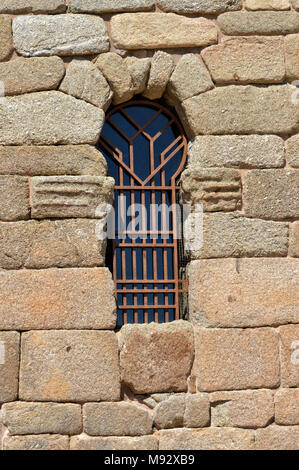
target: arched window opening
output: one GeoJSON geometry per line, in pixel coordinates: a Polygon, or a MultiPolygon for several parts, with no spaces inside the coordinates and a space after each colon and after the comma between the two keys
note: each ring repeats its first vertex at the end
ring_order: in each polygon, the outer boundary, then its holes
{"type": "Polygon", "coordinates": [[[102,132],[99,144],[99,148],[106,157],[108,165],[108,172],[116,181],[114,202],[115,214],[115,239],[110,242],[107,251],[108,265],[113,273],[117,302],[118,325],[129,323],[145,323],[153,321],[161,323],[181,318],[183,284],[180,270],[183,258],[183,246],[178,205],[178,178],[184,167],[187,155],[187,141],[180,123],[172,113],[160,104],[141,100],[123,104],[114,108],[108,114],[102,132]]]}

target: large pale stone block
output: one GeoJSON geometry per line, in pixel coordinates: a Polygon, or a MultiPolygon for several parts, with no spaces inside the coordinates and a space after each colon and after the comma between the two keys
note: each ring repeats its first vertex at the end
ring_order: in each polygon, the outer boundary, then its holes
{"type": "Polygon", "coordinates": [[[203,327],[252,327],[283,324],[299,322],[298,305],[299,295],[298,291],[299,273],[298,261],[294,259],[265,258],[259,259],[222,259],[193,261],[189,267],[190,293],[189,301],[191,321],[203,327]]]}
{"type": "Polygon", "coordinates": [[[195,352],[196,351],[194,370],[197,376],[197,385],[199,390],[208,392],[226,390],[236,390],[262,388],[274,388],[278,387],[280,381],[279,358],[279,348],[278,335],[274,329],[266,328],[261,328],[257,329],[198,329],[195,336],[196,340],[195,352]]]}
{"type": "Polygon", "coordinates": [[[284,387],[299,387],[299,325],[288,325],[280,328],[281,346],[281,385],[284,387]]]}
{"type": "Polygon", "coordinates": [[[242,7],[242,0],[180,0],[158,0],[157,4],[163,11],[170,12],[180,13],[184,14],[201,13],[212,14],[221,13],[227,11],[231,11],[240,10],[242,7]]]}
{"type": "Polygon", "coordinates": [[[254,436],[253,431],[229,428],[220,428],[210,427],[210,428],[194,430],[190,429],[163,430],[159,432],[159,449],[162,450],[232,450],[254,450],[254,436]]]}
{"type": "Polygon", "coordinates": [[[280,10],[289,10],[290,8],[290,0],[246,0],[246,9],[251,11],[262,10],[275,10],[273,11],[280,10]]]}
{"type": "Polygon", "coordinates": [[[281,220],[289,218],[299,218],[299,200],[298,196],[299,188],[299,170],[252,170],[245,175],[244,194],[244,204],[245,214],[250,217],[258,217],[266,219],[272,219],[281,220]]]}
{"type": "Polygon", "coordinates": [[[114,329],[116,321],[115,304],[112,279],[108,268],[97,268],[81,269],[52,269],[42,270],[0,271],[1,298],[0,307],[0,329],[4,330],[15,329],[21,330],[48,329],[114,329]]]}
{"type": "Polygon", "coordinates": [[[19,360],[19,352],[20,334],[14,331],[10,332],[2,332],[0,334],[0,403],[8,402],[17,399],[18,391],[19,360]]]}
{"type": "Polygon", "coordinates": [[[295,257],[299,257],[299,221],[295,222],[290,225],[290,237],[289,244],[290,242],[289,251],[289,255],[295,257]]]}
{"type": "Polygon", "coordinates": [[[204,168],[211,167],[221,167],[242,168],[246,169],[255,168],[276,168],[283,167],[285,163],[285,157],[284,140],[278,136],[270,135],[239,135],[217,136],[208,135],[206,136],[197,136],[194,141],[189,147],[189,165],[199,165],[204,168]]]}
{"type": "Polygon", "coordinates": [[[240,173],[236,170],[232,169],[207,169],[196,166],[189,166],[183,173],[181,179],[181,185],[183,193],[183,199],[184,203],[193,205],[202,203],[204,212],[231,211],[240,209],[242,201],[242,190],[240,173]]]}
{"type": "Polygon", "coordinates": [[[5,436],[3,444],[3,450],[20,451],[64,451],[69,450],[69,442],[70,440],[68,436],[57,435],[49,434],[43,434],[41,435],[15,436],[5,436]]]}
{"type": "Polygon", "coordinates": [[[65,0],[22,0],[20,3],[20,0],[0,0],[0,13],[7,13],[15,15],[25,13],[61,13],[65,12],[67,7],[65,0]]]}
{"type": "Polygon", "coordinates": [[[128,386],[137,394],[176,391],[186,391],[187,387],[187,378],[190,372],[193,359],[194,347],[193,328],[188,322],[180,321],[170,323],[161,325],[155,323],[140,325],[128,325],[122,328],[121,333],[121,349],[120,356],[122,380],[128,386]]]}
{"type": "Polygon", "coordinates": [[[49,433],[56,434],[79,434],[82,430],[82,424],[81,409],[80,405],[72,404],[42,403],[26,402],[14,402],[3,405],[2,409],[2,417],[4,425],[7,427],[10,435],[37,434],[45,434],[49,433]]]}
{"type": "Polygon", "coordinates": [[[113,92],[113,104],[118,104],[129,100],[134,96],[133,88],[133,84],[131,75],[126,63],[122,58],[122,57],[115,53],[108,52],[104,54],[101,54],[95,63],[96,67],[100,70],[105,77],[109,84],[113,92]]]}
{"type": "Polygon", "coordinates": [[[70,6],[70,11],[73,13],[104,13],[127,12],[146,11],[150,11],[154,9],[155,4],[154,0],[92,0],[72,0],[70,6]]]}
{"type": "Polygon", "coordinates": [[[113,178],[109,177],[82,175],[84,176],[45,176],[32,178],[32,205],[31,214],[32,218],[41,219],[51,217],[61,218],[70,217],[74,218],[81,217],[88,217],[92,218],[101,217],[97,212],[97,208],[103,204],[112,204],[114,186],[115,182],[113,178]]]}
{"type": "Polygon", "coordinates": [[[198,428],[208,426],[210,421],[210,406],[208,394],[201,393],[189,394],[182,394],[173,394],[168,398],[162,401],[155,407],[154,414],[154,420],[155,426],[159,429],[166,429],[182,427],[198,428]]]}
{"type": "Polygon", "coordinates": [[[299,389],[297,388],[295,389],[279,389],[275,395],[275,423],[282,425],[299,425],[299,389]]]}
{"type": "Polygon", "coordinates": [[[0,103],[0,126],[2,129],[0,140],[0,145],[22,145],[26,144],[43,145],[70,144],[96,144],[100,135],[101,129],[104,122],[104,112],[100,109],[88,103],[76,99],[63,93],[56,91],[45,91],[20,96],[4,98],[0,103]]]}
{"type": "Polygon", "coordinates": [[[22,94],[30,92],[34,92],[46,90],[56,89],[63,77],[65,72],[64,64],[61,58],[57,57],[50,57],[48,58],[19,58],[10,62],[0,63],[0,79],[3,83],[5,96],[22,94]]]}
{"type": "Polygon", "coordinates": [[[18,53],[24,56],[39,56],[58,55],[65,56],[95,54],[108,51],[109,49],[109,40],[104,20],[97,16],[67,14],[69,15],[54,15],[20,16],[13,20],[13,37],[15,47],[18,53]]]}
{"type": "Polygon", "coordinates": [[[24,219],[28,219],[30,215],[29,194],[29,183],[28,178],[20,176],[12,176],[8,175],[6,176],[0,176],[0,219],[4,221],[12,221],[24,219]]]}
{"type": "Polygon", "coordinates": [[[1,15],[0,18],[0,61],[4,61],[8,60],[13,51],[13,43],[12,32],[11,17],[6,15],[1,15]]]}
{"type": "Polygon", "coordinates": [[[290,0],[292,1],[292,5],[296,11],[299,11],[299,0],[290,0]]]}
{"type": "Polygon", "coordinates": [[[126,66],[130,73],[132,81],[132,85],[131,87],[135,95],[136,94],[141,94],[145,90],[148,80],[151,67],[151,58],[139,58],[132,56],[128,57],[124,60],[126,66]]]}
{"type": "Polygon", "coordinates": [[[182,102],[184,100],[213,88],[213,83],[208,72],[196,54],[187,54],[183,55],[171,76],[167,88],[167,92],[174,101],[182,102]]]}
{"type": "Polygon", "coordinates": [[[299,34],[291,34],[293,35],[288,35],[285,39],[286,66],[287,79],[291,80],[299,80],[299,34]]]}
{"type": "Polygon", "coordinates": [[[19,395],[21,400],[65,402],[108,401],[115,401],[119,400],[120,391],[118,357],[118,347],[116,335],[112,332],[86,331],[37,331],[22,334],[20,381],[19,395]]]}
{"type": "Polygon", "coordinates": [[[94,147],[89,145],[38,146],[30,146],[25,145],[21,146],[0,146],[0,175],[10,174],[15,175],[41,176],[58,175],[74,175],[105,176],[107,173],[107,165],[105,157],[94,147]]]}
{"type": "Polygon", "coordinates": [[[152,61],[150,72],[148,81],[146,89],[143,94],[147,98],[154,100],[155,99],[160,99],[163,95],[166,88],[167,84],[174,69],[174,62],[172,56],[163,51],[159,51],[154,54],[152,61]]]}
{"type": "Polygon", "coordinates": [[[257,391],[223,392],[215,392],[210,394],[211,408],[211,416],[212,426],[250,428],[259,428],[264,427],[273,421],[274,415],[274,401],[273,392],[269,390],[255,390],[257,391]]]}
{"type": "Polygon", "coordinates": [[[289,10],[290,8],[290,0],[246,0],[245,4],[247,9],[252,11],[259,10],[289,10]]]}
{"type": "Polygon", "coordinates": [[[111,30],[112,40],[115,46],[122,49],[153,49],[168,48],[191,47],[199,47],[217,43],[217,30],[215,24],[211,21],[204,18],[189,18],[170,13],[134,13],[113,16],[111,22],[111,30]]]}
{"type": "Polygon", "coordinates": [[[203,50],[202,56],[211,74],[214,81],[218,84],[223,84],[238,83],[242,84],[257,83],[265,84],[270,83],[281,83],[284,79],[285,73],[284,43],[283,38],[279,37],[270,38],[264,37],[245,37],[241,38],[233,38],[223,41],[219,45],[210,47],[203,50]]]}
{"type": "Polygon", "coordinates": [[[286,141],[286,155],[287,161],[291,166],[295,168],[299,168],[299,134],[297,134],[286,141]]]}
{"type": "Polygon", "coordinates": [[[289,85],[273,86],[267,88],[263,88],[247,85],[249,86],[230,86],[217,88],[195,97],[185,100],[182,104],[182,109],[184,117],[188,124],[193,136],[200,134],[255,134],[259,133],[270,134],[285,134],[297,132],[299,128],[299,105],[292,103],[292,98],[295,88],[289,85]]]}
{"type": "Polygon", "coordinates": [[[102,451],[121,450],[125,451],[132,450],[158,450],[158,439],[153,436],[125,437],[90,437],[86,435],[79,435],[71,438],[70,446],[71,450],[83,450],[88,451],[93,450],[102,451]]]}
{"type": "Polygon", "coordinates": [[[227,35],[238,35],[261,34],[269,35],[276,34],[290,34],[299,32],[299,14],[292,11],[252,11],[250,12],[236,12],[230,13],[230,12],[221,14],[218,18],[219,25],[223,33],[227,35]]]}
{"type": "Polygon", "coordinates": [[[275,451],[284,450],[299,450],[299,426],[278,426],[274,424],[264,429],[258,429],[256,432],[256,450],[270,450],[275,451]]]}
{"type": "Polygon", "coordinates": [[[29,268],[40,269],[54,267],[86,267],[103,266],[105,263],[105,254],[106,242],[98,239],[96,235],[97,225],[97,221],[93,220],[80,219],[72,220],[48,220],[39,222],[33,221],[20,222],[14,223],[0,222],[0,267],[6,269],[18,269],[24,267],[29,268]]]}
{"type": "Polygon", "coordinates": [[[203,244],[201,249],[190,249],[192,259],[207,258],[251,257],[287,256],[288,252],[288,238],[289,232],[287,223],[280,223],[255,219],[249,219],[234,213],[225,214],[219,213],[203,215],[203,244]]]}
{"type": "Polygon", "coordinates": [[[121,402],[117,403],[93,403],[85,404],[83,408],[83,416],[84,430],[88,435],[95,436],[135,436],[151,434],[153,421],[151,414],[144,408],[132,402],[121,402]]]}
{"type": "Polygon", "coordinates": [[[80,61],[76,60],[71,62],[66,72],[66,76],[60,86],[60,90],[79,99],[85,100],[86,101],[105,110],[108,108],[112,100],[113,94],[105,78],[97,68],[88,61],[80,61]]]}

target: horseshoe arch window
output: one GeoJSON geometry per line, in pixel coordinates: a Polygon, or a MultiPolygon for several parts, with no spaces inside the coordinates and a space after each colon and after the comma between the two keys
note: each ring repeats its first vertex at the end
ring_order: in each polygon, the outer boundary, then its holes
{"type": "Polygon", "coordinates": [[[184,283],[182,274],[183,246],[182,237],[178,237],[180,218],[178,212],[178,178],[185,165],[187,154],[187,142],[182,127],[174,115],[166,108],[158,103],[140,100],[122,104],[112,109],[107,115],[99,143],[99,148],[106,158],[108,165],[108,174],[114,178],[116,183],[114,198],[115,220],[115,239],[110,241],[107,248],[107,263],[113,274],[116,292],[118,325],[129,323],[168,322],[182,317],[184,283]]]}

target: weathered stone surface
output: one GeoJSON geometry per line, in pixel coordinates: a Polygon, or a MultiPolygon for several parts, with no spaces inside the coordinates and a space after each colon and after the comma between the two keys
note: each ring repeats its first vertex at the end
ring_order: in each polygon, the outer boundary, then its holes
{"type": "Polygon", "coordinates": [[[138,436],[152,433],[152,428],[153,420],[149,412],[144,408],[132,402],[121,402],[117,403],[93,403],[85,404],[83,408],[84,431],[89,435],[94,436],[138,436]]]}
{"type": "Polygon", "coordinates": [[[164,400],[158,404],[154,411],[154,422],[155,426],[159,429],[163,429],[176,428],[184,426],[185,402],[185,394],[175,394],[171,396],[170,395],[169,399],[164,400]]]}
{"type": "Polygon", "coordinates": [[[120,393],[117,339],[115,333],[107,331],[102,332],[96,331],[39,331],[37,332],[27,332],[22,335],[20,381],[19,395],[21,400],[65,402],[70,401],[74,402],[99,401],[118,401],[120,393]]]}
{"type": "Polygon", "coordinates": [[[79,217],[92,217],[90,218],[102,217],[96,209],[102,204],[112,204],[113,196],[113,191],[115,182],[113,178],[109,177],[82,175],[84,176],[45,176],[32,178],[32,202],[31,217],[39,219],[51,217],[61,218],[70,217],[74,218],[79,217]]]}
{"type": "Polygon", "coordinates": [[[278,335],[275,330],[268,328],[260,328],[258,329],[198,329],[196,335],[196,342],[195,371],[197,375],[197,385],[199,391],[206,391],[235,390],[259,388],[276,388],[279,384],[279,354],[278,335]]]}
{"type": "Polygon", "coordinates": [[[21,146],[0,146],[0,174],[3,175],[7,174],[35,176],[64,175],[78,175],[105,176],[107,173],[107,165],[105,157],[94,147],[89,145],[40,146],[30,146],[25,145],[21,146]]]}
{"type": "Polygon", "coordinates": [[[254,450],[254,436],[253,431],[229,428],[220,428],[210,427],[210,428],[194,430],[189,429],[173,430],[165,430],[159,432],[159,449],[162,450],[254,450]]]}
{"type": "Polygon", "coordinates": [[[227,11],[231,11],[240,10],[242,7],[242,0],[176,0],[158,0],[157,4],[163,11],[187,14],[190,13],[205,13],[210,14],[221,13],[227,11]]]}
{"type": "Polygon", "coordinates": [[[22,0],[22,2],[19,0],[0,0],[0,13],[16,14],[29,13],[61,13],[65,12],[67,7],[65,0],[22,0]]]}
{"type": "Polygon", "coordinates": [[[297,134],[286,141],[286,155],[287,161],[292,167],[299,168],[299,134],[297,134]]]}
{"type": "Polygon", "coordinates": [[[155,99],[160,99],[164,93],[168,82],[172,73],[174,69],[174,63],[171,55],[166,53],[162,51],[159,51],[154,54],[154,56],[152,60],[150,72],[148,81],[146,89],[143,94],[147,98],[154,100],[155,99]]]}
{"type": "Polygon", "coordinates": [[[219,45],[210,47],[203,50],[202,56],[211,74],[214,81],[218,84],[223,84],[238,83],[242,84],[257,83],[265,84],[270,83],[280,83],[284,80],[285,74],[284,41],[281,37],[274,38],[262,37],[243,37],[241,38],[233,38],[223,41],[219,45]]]}
{"type": "Polygon", "coordinates": [[[246,0],[246,8],[253,11],[256,10],[289,10],[290,8],[290,0],[246,0]]]}
{"type": "Polygon", "coordinates": [[[299,322],[298,313],[298,283],[299,269],[297,260],[292,259],[264,258],[262,259],[222,259],[193,261],[189,268],[190,292],[189,304],[191,321],[201,327],[250,327],[285,324],[299,322]]]}
{"type": "Polygon", "coordinates": [[[208,72],[196,54],[187,54],[182,56],[171,77],[168,84],[167,91],[170,97],[177,101],[181,102],[191,97],[199,94],[213,88],[213,83],[208,72]]]}
{"type": "Polygon", "coordinates": [[[290,225],[290,230],[289,249],[289,255],[295,257],[299,257],[299,221],[290,225]]]}
{"type": "Polygon", "coordinates": [[[121,49],[151,49],[206,46],[217,42],[217,30],[215,24],[211,21],[204,18],[189,18],[170,13],[154,13],[134,13],[132,14],[123,14],[112,17],[111,24],[111,30],[112,40],[115,46],[121,49]]]}
{"type": "Polygon", "coordinates": [[[291,11],[252,11],[250,12],[242,12],[224,13],[219,16],[218,19],[219,24],[224,34],[229,35],[238,35],[261,34],[269,35],[274,34],[290,34],[299,32],[299,17],[298,13],[291,11]]]}
{"type": "Polygon", "coordinates": [[[285,39],[285,44],[286,64],[286,72],[288,80],[295,80],[299,79],[299,34],[288,35],[285,39]]]}
{"type": "Polygon", "coordinates": [[[82,61],[76,60],[71,62],[70,66],[67,68],[66,75],[60,86],[60,90],[79,99],[85,100],[86,101],[105,110],[108,108],[112,100],[113,93],[110,88],[105,78],[99,70],[88,61],[82,61]]]}
{"type": "Polygon", "coordinates": [[[281,450],[299,450],[299,427],[297,426],[292,427],[272,425],[264,429],[260,429],[256,431],[256,450],[265,450],[269,451],[274,450],[276,451],[281,450]]]}
{"type": "Polygon", "coordinates": [[[34,92],[46,90],[56,89],[63,77],[65,72],[64,64],[61,58],[57,57],[51,57],[47,58],[19,58],[10,62],[0,63],[0,79],[3,83],[5,96],[12,95],[16,95],[30,92],[34,92]]]}
{"type": "Polygon", "coordinates": [[[299,387],[299,325],[288,325],[280,328],[280,333],[282,349],[281,356],[281,385],[284,387],[299,387]]]}
{"type": "Polygon", "coordinates": [[[252,170],[245,175],[244,196],[244,202],[245,214],[250,217],[258,217],[266,219],[271,219],[282,220],[288,218],[299,218],[299,200],[298,196],[299,186],[299,170],[252,170]]]}
{"type": "Polygon", "coordinates": [[[132,85],[131,88],[135,95],[139,95],[145,90],[149,76],[151,65],[151,60],[148,58],[140,59],[136,57],[127,57],[124,60],[126,66],[130,73],[132,81],[132,85]]]}
{"type": "Polygon", "coordinates": [[[18,382],[19,360],[19,349],[20,337],[19,333],[13,331],[11,332],[0,332],[0,403],[12,401],[17,398],[18,390],[18,382]]]}
{"type": "Polygon", "coordinates": [[[299,11],[299,0],[290,0],[292,1],[292,2],[293,9],[294,7],[296,11],[299,11]]]}
{"type": "Polygon", "coordinates": [[[0,270],[1,299],[0,308],[0,329],[4,330],[13,329],[23,330],[44,329],[114,329],[116,321],[115,304],[112,279],[108,268],[93,268],[85,269],[54,269],[25,271],[27,270],[5,272],[0,270]]]}
{"type": "Polygon", "coordinates": [[[214,214],[204,214],[203,219],[203,244],[201,250],[197,249],[191,249],[190,253],[193,259],[206,258],[252,257],[287,256],[288,252],[288,238],[289,232],[287,223],[280,223],[255,219],[249,219],[234,213],[224,214],[216,213],[214,214]]]}
{"type": "MultiPolygon", "coordinates": [[[[285,158],[284,141],[280,137],[272,135],[244,135],[212,136],[209,135],[205,136],[197,136],[194,141],[189,147],[189,165],[197,164],[204,168],[213,167],[252,168],[276,168],[283,167],[285,163],[285,158]]],[[[298,140],[298,152],[299,150],[299,138],[298,140]]]]}
{"type": "Polygon", "coordinates": [[[132,78],[130,74],[129,70],[125,62],[117,53],[108,52],[100,55],[95,64],[105,77],[113,91],[113,103],[118,104],[129,100],[134,96],[132,78]]]}
{"type": "Polygon", "coordinates": [[[3,450],[20,451],[31,451],[35,450],[40,451],[53,451],[57,450],[64,451],[69,450],[69,443],[70,439],[66,436],[46,434],[41,435],[15,436],[5,436],[3,444],[3,450]]]}
{"type": "Polygon", "coordinates": [[[163,400],[155,407],[154,414],[154,420],[155,426],[159,429],[165,429],[181,427],[183,426],[192,428],[196,428],[208,426],[210,421],[210,407],[208,394],[200,393],[196,394],[174,394],[163,400]]]}
{"type": "Polygon", "coordinates": [[[82,430],[82,426],[81,409],[80,405],[70,404],[44,403],[20,402],[14,402],[3,405],[2,412],[3,424],[8,428],[10,435],[37,434],[45,434],[49,433],[58,434],[79,434],[82,430]]]}
{"type": "Polygon", "coordinates": [[[89,220],[77,219],[75,220],[31,221],[11,223],[0,223],[0,267],[6,269],[18,269],[22,267],[40,269],[54,267],[86,267],[103,266],[105,263],[105,254],[106,242],[98,239],[96,235],[97,223],[95,220],[89,220]]]}
{"type": "Polygon", "coordinates": [[[132,81],[132,85],[131,87],[134,94],[141,94],[145,90],[149,76],[151,65],[151,59],[147,58],[140,59],[136,57],[127,57],[124,61],[126,66],[130,73],[132,81]]]}
{"type": "Polygon", "coordinates": [[[6,221],[11,221],[23,219],[28,219],[30,214],[29,195],[29,183],[27,178],[19,176],[0,176],[0,219],[6,221]]]}
{"type": "Polygon", "coordinates": [[[281,134],[297,132],[299,127],[299,106],[292,103],[292,96],[294,92],[294,87],[287,85],[269,86],[268,88],[251,86],[234,86],[220,87],[184,101],[182,105],[184,116],[189,126],[192,135],[205,134],[254,134],[258,133],[273,134],[281,134]]]}
{"type": "Polygon", "coordinates": [[[183,193],[183,199],[184,203],[193,205],[198,204],[203,204],[203,210],[207,212],[226,211],[234,211],[241,207],[242,199],[241,177],[239,171],[232,169],[207,169],[196,166],[191,166],[183,172],[181,179],[181,185],[183,193]]]}
{"type": "Polygon", "coordinates": [[[154,323],[141,325],[128,325],[122,328],[121,333],[121,351],[120,355],[122,380],[127,385],[136,393],[140,394],[145,393],[150,393],[174,391],[186,391],[187,387],[187,378],[190,372],[193,359],[194,347],[193,331],[192,326],[187,322],[178,321],[162,325],[154,323]]]}
{"type": "Polygon", "coordinates": [[[13,41],[12,34],[11,17],[5,15],[1,15],[0,18],[0,61],[3,61],[8,60],[13,51],[13,41]]]}
{"type": "Polygon", "coordinates": [[[90,437],[86,435],[79,435],[81,436],[72,437],[70,445],[71,450],[126,450],[124,451],[133,450],[158,450],[158,439],[153,436],[125,437],[90,437]]]}
{"type": "Polygon", "coordinates": [[[250,428],[259,428],[264,427],[273,421],[274,415],[274,404],[273,393],[269,390],[255,390],[257,391],[227,392],[215,392],[209,396],[212,404],[211,411],[211,416],[212,426],[250,428]]]}
{"type": "Polygon", "coordinates": [[[95,144],[98,140],[104,120],[104,112],[100,109],[88,103],[76,99],[61,92],[55,91],[46,91],[6,98],[0,102],[0,127],[2,130],[0,140],[0,145],[22,145],[27,144],[44,145],[67,144],[95,144]]]}
{"type": "Polygon", "coordinates": [[[74,13],[105,13],[124,12],[149,11],[153,10],[155,5],[155,0],[101,0],[99,3],[99,0],[73,0],[70,5],[70,11],[74,13]]]}
{"type": "Polygon", "coordinates": [[[295,389],[279,389],[275,395],[275,423],[282,425],[299,425],[299,406],[298,408],[299,400],[299,388],[295,389]]]}
{"type": "Polygon", "coordinates": [[[184,423],[185,427],[194,428],[209,426],[210,422],[210,404],[208,395],[203,393],[193,393],[186,395],[186,406],[184,418],[184,423]]]}
{"type": "Polygon", "coordinates": [[[67,14],[69,15],[54,15],[20,16],[13,20],[13,35],[15,47],[18,53],[24,56],[41,56],[58,55],[65,56],[95,54],[108,51],[109,49],[109,39],[104,21],[98,16],[67,14]]]}

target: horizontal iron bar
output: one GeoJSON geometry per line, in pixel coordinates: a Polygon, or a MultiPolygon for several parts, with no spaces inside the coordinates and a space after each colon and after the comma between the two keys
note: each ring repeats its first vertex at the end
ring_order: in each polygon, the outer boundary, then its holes
{"type": "Polygon", "coordinates": [[[176,244],[170,243],[159,244],[155,244],[145,243],[146,244],[139,243],[135,243],[131,242],[133,243],[123,243],[117,244],[117,248],[145,248],[143,249],[150,248],[172,248],[176,246],[176,244]]]}
{"type": "Polygon", "coordinates": [[[179,190],[181,189],[180,186],[115,186],[114,190],[126,190],[143,191],[147,190],[151,191],[155,191],[159,190],[162,191],[167,190],[171,190],[176,189],[174,190],[179,190]]]}
{"type": "Polygon", "coordinates": [[[132,305],[129,305],[125,306],[117,306],[118,309],[125,310],[139,310],[144,309],[148,310],[149,309],[153,310],[166,309],[174,309],[178,306],[174,305],[132,305]]]}

